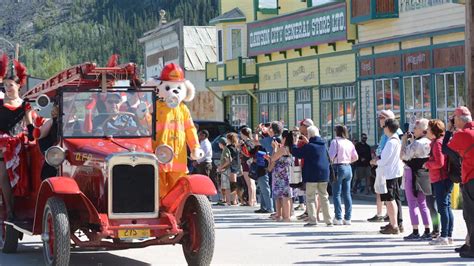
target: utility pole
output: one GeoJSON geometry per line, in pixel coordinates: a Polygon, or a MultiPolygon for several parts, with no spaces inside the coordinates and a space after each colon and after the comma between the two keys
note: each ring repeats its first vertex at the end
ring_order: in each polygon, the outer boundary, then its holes
{"type": "Polygon", "coordinates": [[[466,0],[465,4],[466,6],[465,44],[465,56],[466,70],[467,92],[467,106],[473,113],[474,109],[474,73],[473,69],[474,65],[474,21],[472,16],[474,12],[474,6],[473,4],[474,0],[466,0]]]}

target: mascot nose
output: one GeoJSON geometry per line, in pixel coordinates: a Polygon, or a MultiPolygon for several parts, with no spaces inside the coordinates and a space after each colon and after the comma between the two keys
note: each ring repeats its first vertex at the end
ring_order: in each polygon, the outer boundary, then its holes
{"type": "Polygon", "coordinates": [[[179,91],[177,90],[173,90],[173,93],[178,94],[179,94],[179,91]]]}

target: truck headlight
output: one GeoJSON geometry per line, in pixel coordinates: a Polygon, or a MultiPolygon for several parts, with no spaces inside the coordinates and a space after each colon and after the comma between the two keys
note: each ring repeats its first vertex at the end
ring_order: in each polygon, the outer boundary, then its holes
{"type": "Polygon", "coordinates": [[[157,147],[155,151],[155,155],[156,155],[159,163],[165,164],[171,162],[174,156],[174,152],[172,148],[170,146],[166,145],[161,145],[157,147]]]}
{"type": "Polygon", "coordinates": [[[48,148],[45,154],[45,159],[48,164],[54,167],[57,167],[62,164],[66,157],[66,154],[64,149],[58,146],[53,146],[49,148],[48,148]]]}

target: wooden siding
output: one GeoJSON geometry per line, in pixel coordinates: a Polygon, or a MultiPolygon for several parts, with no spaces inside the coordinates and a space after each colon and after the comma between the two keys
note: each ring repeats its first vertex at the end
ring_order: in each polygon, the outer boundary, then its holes
{"type": "Polygon", "coordinates": [[[319,72],[318,71],[318,63],[317,59],[310,60],[300,61],[288,63],[288,73],[289,87],[292,88],[304,87],[311,86],[317,86],[319,81],[318,76],[319,72]]]}
{"type": "Polygon", "coordinates": [[[411,53],[404,54],[403,59],[403,70],[408,72],[409,71],[413,71],[431,68],[430,51],[423,51],[419,52],[411,53]]]}
{"type": "Polygon", "coordinates": [[[372,47],[367,47],[369,48],[361,48],[359,52],[360,56],[371,55],[372,55],[372,47]]]}
{"type": "Polygon", "coordinates": [[[295,119],[295,91],[293,90],[289,90],[288,93],[288,120],[286,126],[291,129],[296,124],[295,119]]]}
{"type": "Polygon", "coordinates": [[[423,38],[421,39],[411,40],[402,42],[402,49],[408,49],[425,46],[429,46],[430,44],[430,38],[423,38]]]}
{"type": "Polygon", "coordinates": [[[358,26],[359,34],[359,41],[364,42],[387,38],[393,38],[393,36],[398,36],[433,30],[437,30],[457,26],[463,26],[465,23],[465,5],[455,4],[442,4],[444,5],[439,5],[406,12],[401,12],[398,19],[387,19],[376,21],[358,26]]]}
{"type": "Polygon", "coordinates": [[[438,44],[451,42],[456,41],[463,41],[465,40],[465,36],[464,32],[456,32],[458,33],[453,33],[444,35],[436,36],[433,37],[433,44],[438,44]]]}
{"type": "Polygon", "coordinates": [[[399,73],[401,69],[401,65],[400,58],[399,56],[386,56],[388,57],[383,57],[375,59],[375,74],[377,75],[384,74],[399,73]]]}
{"type": "Polygon", "coordinates": [[[435,68],[439,68],[457,66],[464,66],[465,62],[465,47],[463,46],[457,46],[455,47],[439,48],[434,50],[434,66],[435,68]]]}
{"type": "Polygon", "coordinates": [[[313,116],[312,119],[316,126],[317,125],[319,128],[320,120],[320,93],[319,89],[313,89],[312,92],[313,96],[312,107],[312,112],[313,116]]]}
{"type": "Polygon", "coordinates": [[[395,51],[399,50],[399,44],[397,43],[390,43],[388,44],[377,46],[374,47],[374,52],[375,54],[388,52],[395,51]]]}
{"type": "Polygon", "coordinates": [[[368,16],[370,15],[370,12],[371,0],[351,0],[352,9],[351,12],[353,18],[357,17],[368,16]]]}
{"type": "Polygon", "coordinates": [[[307,8],[307,4],[306,1],[296,0],[286,0],[282,1],[279,1],[279,7],[280,5],[279,14],[280,15],[293,12],[307,8]]]}

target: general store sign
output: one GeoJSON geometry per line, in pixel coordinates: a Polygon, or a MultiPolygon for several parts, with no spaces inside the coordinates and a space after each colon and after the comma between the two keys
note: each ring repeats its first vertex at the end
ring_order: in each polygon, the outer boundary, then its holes
{"type": "Polygon", "coordinates": [[[346,5],[343,3],[320,8],[313,8],[291,14],[279,16],[274,18],[255,22],[248,24],[248,40],[249,56],[253,56],[261,54],[305,47],[324,43],[328,43],[347,39],[347,28],[346,5]]]}

